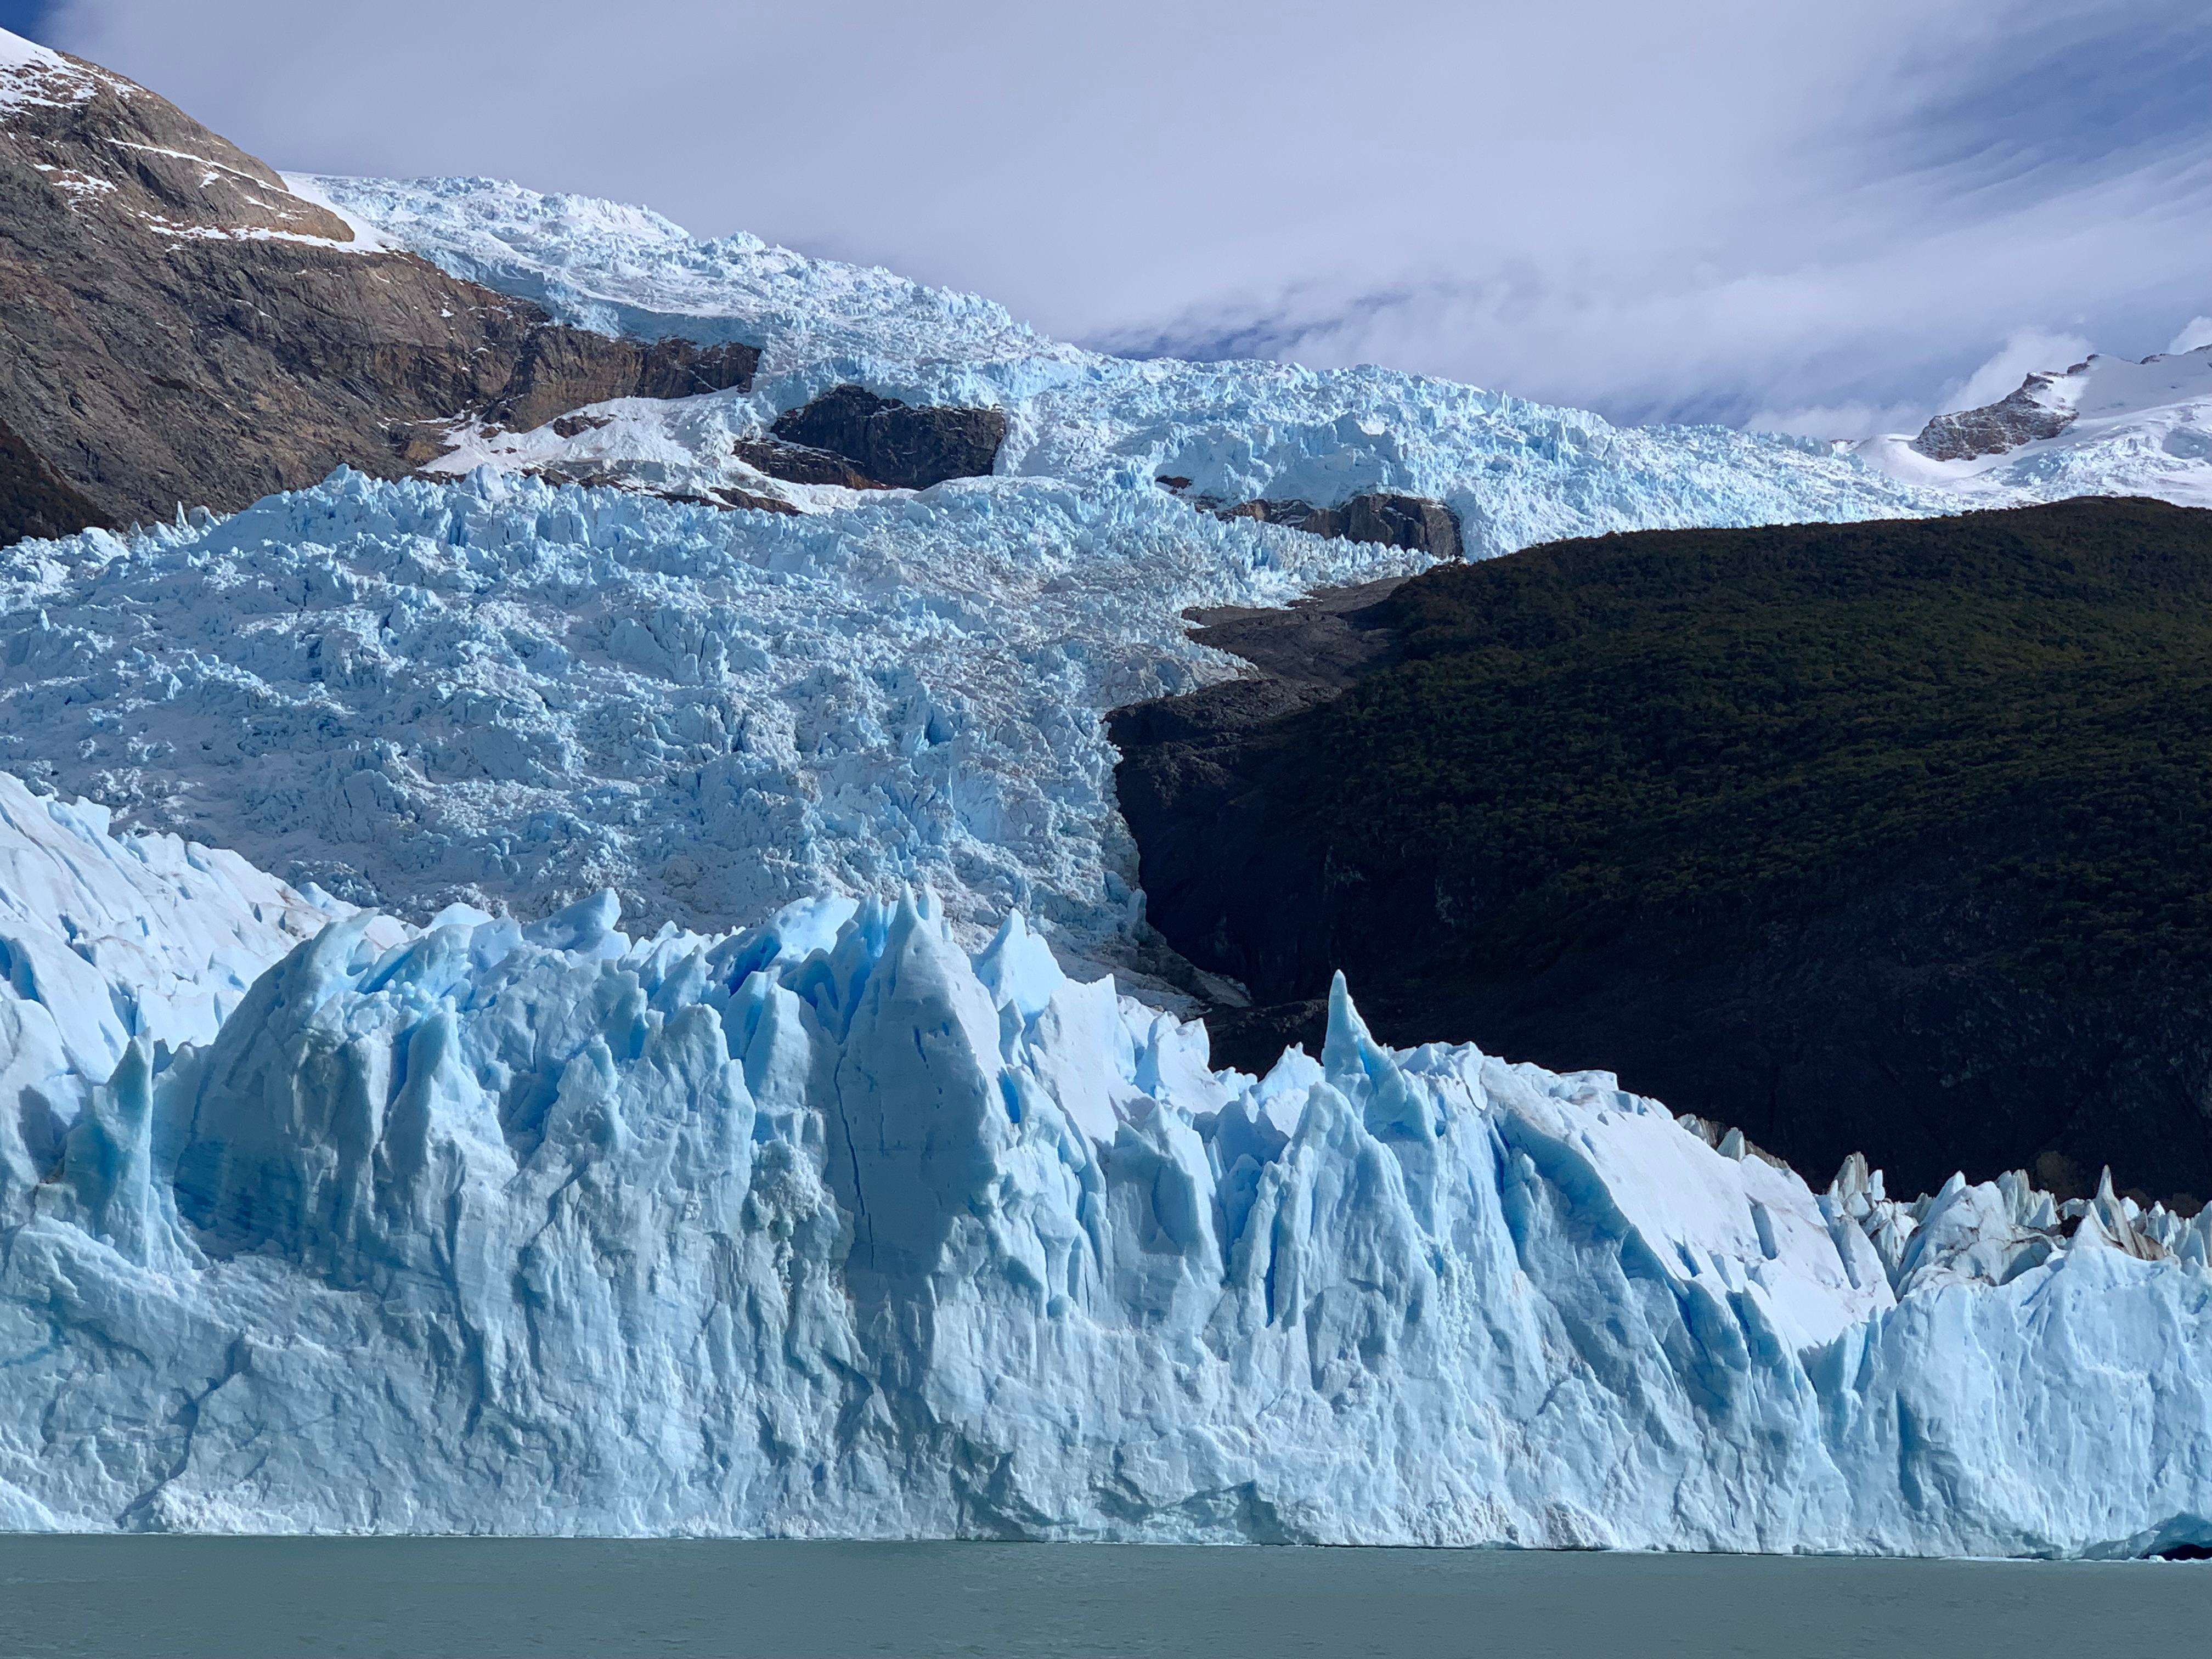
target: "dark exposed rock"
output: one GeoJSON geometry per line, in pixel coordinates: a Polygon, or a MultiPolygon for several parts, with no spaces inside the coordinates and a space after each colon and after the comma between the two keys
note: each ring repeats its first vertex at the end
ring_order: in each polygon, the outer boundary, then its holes
{"type": "Polygon", "coordinates": [[[0,423],[0,545],[27,537],[59,537],[106,520],[95,507],[62,479],[3,423],[0,423]]]}
{"type": "Polygon", "coordinates": [[[0,116],[0,420],[10,433],[0,539],[169,516],[179,502],[234,508],[271,491],[311,485],[342,462],[377,476],[399,476],[441,453],[455,418],[486,416],[526,426],[608,396],[675,397],[748,384],[757,356],[750,346],[619,340],[552,325],[537,307],[453,278],[412,255],[358,251],[343,220],[290,192],[276,173],[141,87],[70,58],[0,116]]]}
{"type": "Polygon", "coordinates": [[[534,429],[565,410],[619,398],[676,398],[729,389],[749,390],[760,357],[757,348],[732,343],[703,349],[690,341],[671,338],[648,343],[547,325],[529,334],[503,393],[485,413],[489,421],[519,430],[534,429]]]}
{"type": "Polygon", "coordinates": [[[1299,500],[1255,500],[1225,509],[1224,516],[1247,516],[1327,538],[1419,550],[1443,561],[1463,558],[1463,545],[1457,518],[1447,506],[1431,499],[1386,493],[1358,495],[1336,507],[1318,507],[1299,500]]]}
{"type": "MultiPolygon", "coordinates": [[[[1333,941],[1342,921],[1312,898],[1332,885],[1328,849],[1287,825],[1281,772],[1300,760],[1267,738],[1277,721],[1328,702],[1397,656],[1397,638],[1384,623],[1382,605],[1404,578],[1312,593],[1285,610],[1231,608],[1189,612],[1194,641],[1243,658],[1258,672],[1188,694],[1121,708],[1107,716],[1109,736],[1122,757],[1115,772],[1120,807],[1139,844],[1148,921],[1178,951],[1200,967],[1250,988],[1255,1006],[1212,1008],[1206,1017],[1215,1063],[1262,1073],[1289,1043],[1303,1041],[1316,1053],[1325,1021],[1328,974],[1339,963],[1333,941]]],[[[1373,991],[1364,980],[1357,988],[1365,1008],[1373,991]]]]}
{"type": "MultiPolygon", "coordinates": [[[[1654,637],[1714,609],[1710,588],[1741,586],[1731,538],[1806,539],[1802,569],[1838,568],[1835,598],[1808,587],[1802,624],[1815,634],[1869,601],[1847,568],[1868,550],[1972,589],[1984,570],[2017,571],[2020,583],[2112,581],[2211,586],[2212,516],[2140,501],[2097,501],[1917,524],[1840,530],[1644,533],[1512,556],[1575,560],[1508,611],[1514,589],[1472,580],[1506,562],[1437,571],[1398,588],[1318,596],[1285,612],[1208,613],[1197,637],[1253,661],[1251,677],[1111,714],[1121,807],[1137,842],[1149,922],[1193,963],[1246,986],[1254,1006],[1208,1011],[1215,1063],[1261,1070],[1291,1042],[1319,1042],[1330,972],[1344,969],[1376,1035],[1393,1043],[1461,1040],[1558,1069],[1606,1068],[1630,1088],[1723,1122],[1817,1175],[1862,1147],[1907,1192],[2023,1166],[2048,1183],[2110,1164],[2121,1183],[2166,1197],[2212,1192],[2212,1008],[2197,941],[2150,909],[2166,871],[2184,896],[2207,860],[2194,846],[2193,653],[2099,658],[2134,628],[2124,611],[2100,635],[2074,623],[2081,659],[2016,716],[2035,721],[2034,762],[2054,782],[2008,785],[2001,811],[1867,843],[1803,902],[1753,913],[1718,894],[1671,910],[1636,884],[1686,853],[1690,829],[1616,845],[1601,814],[1589,857],[1627,885],[1620,921],[1568,908],[1548,935],[1506,921],[1535,888],[1499,885],[1414,834],[1420,821],[1361,791],[1396,843],[1380,862],[1313,805],[1341,769],[1311,745],[1329,713],[1364,695],[1405,729],[1439,728],[1455,708],[1425,694],[1451,660],[1398,631],[1400,617],[1442,614],[1403,605],[1453,578],[1480,586],[1460,615],[1498,614],[1496,626],[1469,632],[1468,652],[1550,653],[1601,690],[1590,704],[1632,744],[1650,682],[1619,683],[1626,658],[1611,634],[1633,598],[1654,637]],[[2133,979],[2036,969],[2059,950],[2051,917],[2085,911],[2142,970],[2133,979]],[[2150,727],[2142,775],[2112,775],[2118,737],[2086,698],[2100,675],[2113,676],[2129,725],[2150,727]],[[1629,569],[1650,573],[1644,588],[1592,585],[1629,569]]],[[[1676,732],[1685,825],[1716,766],[1772,767],[1784,806],[1808,785],[1806,753],[1779,737],[1723,753],[1702,728],[1676,732]]],[[[1979,674],[2011,657],[1929,657],[1917,634],[1897,660],[1902,691],[1870,670],[1877,720],[1914,720],[1913,674],[1979,674]]],[[[1571,815],[1606,779],[1539,743],[1524,763],[1547,772],[1525,794],[1534,810],[1571,815]]],[[[1942,779],[1906,749],[1868,754],[1865,787],[1923,797],[1942,779]]],[[[1766,826],[1710,819],[1760,870],[1786,867],[1797,843],[1771,844],[1766,826]]],[[[1844,684],[1812,664],[1769,706],[1776,726],[1844,684]]],[[[1531,724],[1506,702],[1479,750],[1427,743],[1430,766],[1449,769],[1531,724]]],[[[1700,650],[1683,647],[1686,697],[1715,697],[1700,650]]],[[[1742,650],[1788,665],[1800,655],[1748,632],[1742,650]]],[[[1826,795],[1771,820],[1788,832],[1833,805],[1826,795]]],[[[1784,588],[1774,611],[1787,639],[1796,590],[1784,588]]],[[[1972,651],[1988,611],[1961,630],[1960,652],[1972,651]]]]}
{"type": "Polygon", "coordinates": [[[1191,487],[1193,480],[1187,477],[1170,475],[1162,475],[1156,477],[1155,482],[1162,487],[1176,493],[1186,491],[1191,487]]]}
{"type": "Polygon", "coordinates": [[[998,410],[949,406],[915,406],[877,396],[857,386],[845,384],[779,417],[769,430],[775,440],[844,458],[864,478],[893,488],[921,489],[953,478],[989,475],[1007,429],[1006,416],[998,410]]]}
{"type": "Polygon", "coordinates": [[[1930,419],[1910,447],[1931,459],[1949,461],[2002,453],[2035,441],[2058,436],[2076,419],[2075,410],[2049,407],[2038,395],[2056,384],[2059,377],[2045,374],[2031,374],[2022,386],[2000,402],[1973,410],[1941,415],[1930,419]]]}
{"type": "Polygon", "coordinates": [[[787,482],[811,485],[831,485],[856,489],[880,489],[891,487],[863,472],[846,457],[822,449],[772,440],[738,440],[733,447],[737,459],[767,476],[787,482]]]}
{"type": "Polygon", "coordinates": [[[730,390],[750,392],[761,356],[758,347],[734,341],[702,348],[686,339],[671,337],[645,346],[633,391],[629,395],[652,399],[672,400],[730,390]]]}
{"type": "Polygon", "coordinates": [[[793,503],[779,498],[764,496],[727,487],[721,487],[710,491],[726,507],[737,509],[769,512],[787,515],[797,515],[800,510],[793,503]]]}

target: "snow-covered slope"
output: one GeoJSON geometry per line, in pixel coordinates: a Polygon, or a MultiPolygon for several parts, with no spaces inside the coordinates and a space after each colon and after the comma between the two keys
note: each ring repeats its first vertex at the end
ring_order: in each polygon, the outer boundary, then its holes
{"type": "Polygon", "coordinates": [[[1964,506],[1997,507],[2090,495],[2143,495],[2187,506],[2212,507],[2212,346],[2136,361],[2098,355],[2062,371],[2034,374],[2005,401],[1984,410],[1938,417],[1921,435],[1879,437],[1852,447],[1861,458],[1904,483],[1954,492],[1964,506]]]}
{"type": "Polygon", "coordinates": [[[1856,1168],[1828,1194],[1592,1073],[1560,1077],[1455,1047],[1392,1054],[1371,1042],[1340,987],[1322,1057],[1292,1052],[1264,1080],[1206,1072],[1202,1032],[1062,973],[1017,918],[971,957],[929,901],[805,902],[747,935],[623,938],[607,895],[531,927],[469,915],[380,949],[362,915],[323,930],[260,980],[210,1047],[171,1056],[140,1038],[69,1134],[60,1166],[0,1212],[0,1524],[25,1527],[929,1534],[2123,1554],[2212,1538],[2212,1301],[2205,1227],[2104,1198],[2073,1231],[2016,1177],[1900,1207],[1856,1168]]]}

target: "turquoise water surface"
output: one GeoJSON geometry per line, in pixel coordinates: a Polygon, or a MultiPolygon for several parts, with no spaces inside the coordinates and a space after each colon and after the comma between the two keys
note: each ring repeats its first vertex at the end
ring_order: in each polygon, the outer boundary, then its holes
{"type": "Polygon", "coordinates": [[[1190,1656],[1193,1659],[1464,1656],[1753,1656],[1778,1659],[1932,1652],[1959,1659],[1981,1655],[2212,1651],[2212,1563],[2057,1564],[1445,1551],[1017,1545],[451,1540],[61,1538],[0,1536],[0,1654],[9,1659],[164,1656],[179,1659],[260,1659],[260,1656],[499,1659],[512,1656],[738,1656],[779,1659],[1190,1656]]]}

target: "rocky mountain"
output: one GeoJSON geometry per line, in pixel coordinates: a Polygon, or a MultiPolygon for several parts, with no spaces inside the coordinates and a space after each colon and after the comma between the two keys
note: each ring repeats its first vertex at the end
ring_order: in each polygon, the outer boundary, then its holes
{"type": "Polygon", "coordinates": [[[0,33],[0,541],[173,516],[181,506],[235,508],[270,492],[313,484],[337,465],[394,477],[444,452],[443,424],[465,416],[527,429],[573,408],[616,397],[673,398],[749,384],[758,354],[741,343],[702,347],[680,337],[644,343],[551,324],[538,307],[450,276],[413,253],[376,241],[149,90],[96,66],[0,33]]]}

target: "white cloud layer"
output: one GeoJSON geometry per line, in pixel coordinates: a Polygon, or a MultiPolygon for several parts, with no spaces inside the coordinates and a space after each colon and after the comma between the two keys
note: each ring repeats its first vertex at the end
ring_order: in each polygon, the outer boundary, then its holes
{"type": "Polygon", "coordinates": [[[2083,336],[2028,328],[2014,331],[2001,349],[1957,386],[1948,390],[1940,404],[1946,410],[1977,409],[1996,402],[2018,388],[2029,374],[2040,370],[2064,369],[2080,362],[2090,356],[2091,343],[2083,336]]]}
{"type": "Polygon", "coordinates": [[[895,7],[884,0],[634,0],[632,4],[386,0],[375,8],[301,7],[295,0],[66,0],[43,20],[44,38],[133,74],[279,166],[369,173],[479,173],[652,204],[702,234],[734,229],[994,295],[1053,333],[1121,349],[1287,356],[1319,365],[1371,359],[1635,417],[1709,418],[1846,434],[1869,421],[1909,425],[2041,337],[2142,356],[2212,301],[2212,23],[2194,0],[1863,0],[1846,9],[1746,0],[1559,0],[1539,9],[1483,0],[1375,0],[1358,9],[1297,0],[1135,0],[1050,6],[990,0],[895,7]]]}

